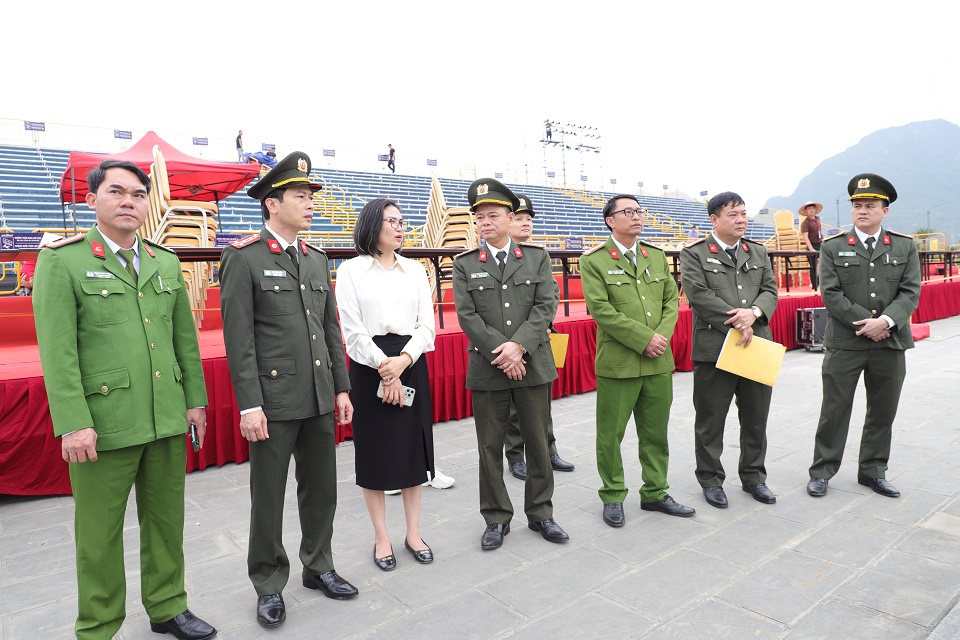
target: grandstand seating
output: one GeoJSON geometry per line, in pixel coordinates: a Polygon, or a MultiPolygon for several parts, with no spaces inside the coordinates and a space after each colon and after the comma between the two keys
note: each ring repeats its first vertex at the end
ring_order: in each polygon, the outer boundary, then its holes
{"type": "MultiPolygon", "coordinates": [[[[376,197],[388,197],[399,201],[412,227],[422,227],[426,221],[432,177],[350,171],[315,167],[313,176],[326,187],[317,200],[318,204],[310,235],[321,240],[327,236],[339,246],[348,243],[353,217],[366,201],[376,197]]],[[[42,228],[62,228],[64,217],[58,193],[59,179],[66,165],[69,151],[43,148],[0,146],[0,225],[22,232],[42,228]]],[[[600,214],[600,206],[614,193],[565,190],[537,185],[509,184],[512,188],[529,196],[537,209],[535,238],[577,236],[600,238],[608,233],[600,214]]],[[[651,213],[644,234],[645,239],[673,248],[684,225],[696,224],[703,228],[710,228],[703,203],[683,199],[641,195],[639,201],[651,213]]],[[[242,191],[219,202],[219,231],[227,233],[247,233],[259,229],[261,222],[259,203],[251,199],[242,191]]],[[[467,189],[471,181],[440,178],[447,206],[465,206],[467,189]]],[[[752,220],[748,237],[763,240],[774,234],[771,224],[752,220]]],[[[88,228],[94,220],[93,213],[81,202],[76,207],[79,228],[88,228]]],[[[68,226],[73,227],[68,213],[68,226]]]]}

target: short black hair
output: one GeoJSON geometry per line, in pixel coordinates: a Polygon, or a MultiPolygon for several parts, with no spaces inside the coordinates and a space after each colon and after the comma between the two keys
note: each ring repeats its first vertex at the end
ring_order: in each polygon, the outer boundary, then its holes
{"type": "Polygon", "coordinates": [[[741,196],[734,192],[730,191],[717,194],[710,199],[708,203],[708,216],[718,215],[721,210],[728,205],[737,206],[745,204],[741,196]]]}
{"type": "Polygon", "coordinates": [[[355,249],[359,255],[383,255],[378,246],[378,240],[382,228],[385,209],[390,206],[396,207],[402,214],[402,209],[396,201],[386,198],[376,198],[366,203],[358,214],[353,234],[355,249]]]}
{"type": "Polygon", "coordinates": [[[110,169],[117,168],[126,170],[136,175],[139,180],[145,187],[149,194],[151,184],[149,176],[138,166],[132,162],[119,160],[104,160],[96,167],[89,171],[87,178],[88,189],[90,193],[96,193],[105,180],[106,172],[110,169]]]}
{"type": "Polygon", "coordinates": [[[281,187],[269,192],[261,201],[261,209],[264,220],[270,220],[270,214],[265,201],[270,198],[274,198],[282,203],[284,194],[287,187],[281,187]]]}
{"type": "Polygon", "coordinates": [[[604,222],[608,229],[613,230],[606,222],[606,218],[611,216],[614,210],[616,203],[619,199],[630,199],[640,205],[639,201],[636,196],[629,194],[619,194],[612,197],[607,201],[602,210],[604,222]]]}

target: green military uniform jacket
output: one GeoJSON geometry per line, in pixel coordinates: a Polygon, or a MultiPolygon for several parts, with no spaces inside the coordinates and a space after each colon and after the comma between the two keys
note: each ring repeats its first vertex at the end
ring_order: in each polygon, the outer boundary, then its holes
{"type": "Polygon", "coordinates": [[[33,303],[38,342],[54,431],[57,436],[93,426],[98,434],[96,448],[103,451],[147,443],[187,432],[186,408],[207,405],[206,389],[188,294],[177,256],[161,246],[139,240],[140,269],[136,283],[94,227],[84,236],[64,241],[42,251],[38,259],[33,303]]]}
{"type": "Polygon", "coordinates": [[[682,249],[680,260],[682,285],[693,312],[693,334],[691,360],[703,362],[716,362],[730,326],[723,323],[731,317],[726,313],[733,308],[749,308],[756,305],[763,314],[753,325],[754,335],[770,340],[772,336],[769,324],[777,305],[778,298],[776,281],[764,246],[745,238],[740,240],[736,264],[717,242],[711,233],[703,239],[682,249]]]}
{"type": "Polygon", "coordinates": [[[548,328],[555,316],[559,300],[558,288],[553,277],[549,255],[545,249],[531,244],[518,244],[511,240],[503,275],[494,257],[485,245],[456,256],[453,265],[453,286],[459,323],[469,340],[469,361],[466,387],[472,390],[493,391],[519,386],[532,386],[553,382],[558,376],[548,337],[548,328]],[[517,342],[525,348],[526,374],[520,381],[512,381],[497,367],[490,364],[497,356],[492,350],[509,341],[517,342]]]}
{"type": "Polygon", "coordinates": [[[862,350],[878,348],[908,349],[915,346],[909,320],[919,304],[921,273],[917,248],[911,237],[882,229],[871,258],[854,231],[834,236],[824,241],[821,247],[820,273],[822,298],[828,313],[828,321],[824,339],[824,347],[849,350],[862,350]],[[854,321],[879,317],[886,314],[895,323],[890,338],[877,342],[855,333],[860,327],[853,325],[854,321]]]}
{"type": "Polygon", "coordinates": [[[670,372],[675,368],[672,351],[669,346],[663,355],[655,359],[644,356],[643,352],[656,332],[671,340],[678,318],[678,288],[670,273],[664,252],[655,246],[639,241],[636,251],[636,266],[621,255],[611,236],[605,243],[587,251],[580,259],[582,284],[587,306],[597,325],[596,375],[613,378],[628,378],[670,372]]]}
{"type": "Polygon", "coordinates": [[[264,227],[258,235],[250,236],[225,247],[221,259],[221,302],[226,352],[239,410],[261,406],[268,420],[296,420],[332,412],[335,407],[334,393],[350,391],[350,386],[335,299],[331,285],[328,259],[323,251],[303,241],[297,241],[299,266],[295,265],[270,232],[264,227]]]}

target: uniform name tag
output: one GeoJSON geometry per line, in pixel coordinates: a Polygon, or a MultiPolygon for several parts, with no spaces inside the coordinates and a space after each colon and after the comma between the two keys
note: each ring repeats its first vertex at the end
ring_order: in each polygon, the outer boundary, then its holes
{"type": "Polygon", "coordinates": [[[621,269],[622,270],[609,270],[607,271],[608,275],[624,275],[625,271],[621,269]]]}
{"type": "Polygon", "coordinates": [[[840,251],[839,253],[838,251],[838,256],[843,257],[854,257],[858,254],[856,252],[840,251]]]}
{"type": "Polygon", "coordinates": [[[262,275],[269,277],[287,277],[287,272],[283,270],[264,270],[262,275]]]}
{"type": "Polygon", "coordinates": [[[111,279],[115,279],[115,275],[109,272],[90,271],[86,271],[86,278],[111,279]]]}
{"type": "Polygon", "coordinates": [[[709,257],[706,259],[708,263],[721,264],[723,264],[718,259],[714,258],[709,258],[709,257]]]}
{"type": "Polygon", "coordinates": [[[489,273],[485,272],[481,272],[477,273],[471,273],[470,276],[472,279],[481,278],[491,277],[489,273]]]}

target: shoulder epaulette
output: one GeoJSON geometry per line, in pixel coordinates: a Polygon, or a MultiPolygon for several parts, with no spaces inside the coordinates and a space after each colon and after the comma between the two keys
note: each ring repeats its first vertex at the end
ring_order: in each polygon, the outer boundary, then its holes
{"type": "Polygon", "coordinates": [[[648,247],[655,248],[653,249],[663,250],[662,247],[651,242],[640,239],[638,239],[638,242],[648,247]]]}
{"type": "Polygon", "coordinates": [[[595,252],[601,249],[605,246],[605,242],[596,245],[585,250],[582,255],[590,255],[595,252]]]}
{"type": "Polygon", "coordinates": [[[144,239],[143,242],[151,246],[174,254],[175,256],[175,252],[173,249],[152,241],[150,240],[144,239]]]}
{"type": "Polygon", "coordinates": [[[701,237],[694,240],[690,242],[685,245],[685,249],[696,245],[705,241],[706,239],[705,237],[701,237]]]}
{"type": "Polygon", "coordinates": [[[745,237],[741,238],[742,242],[743,241],[749,242],[755,245],[762,246],[763,246],[763,243],[756,240],[745,237]]]}
{"type": "Polygon", "coordinates": [[[527,242],[519,242],[521,243],[516,243],[520,246],[541,249],[546,250],[546,246],[527,242]]]}
{"type": "Polygon", "coordinates": [[[475,251],[479,251],[479,247],[474,247],[476,248],[469,249],[461,253],[454,256],[454,259],[458,259],[475,251]]]}
{"type": "Polygon", "coordinates": [[[825,242],[837,239],[838,238],[845,238],[850,232],[846,230],[842,230],[841,232],[823,239],[822,242],[825,242]]]}
{"type": "Polygon", "coordinates": [[[230,246],[237,248],[243,248],[248,246],[260,239],[260,234],[254,234],[249,236],[239,239],[230,243],[230,246]]]}
{"type": "Polygon", "coordinates": [[[54,249],[71,244],[78,242],[84,238],[84,234],[80,234],[65,238],[49,244],[43,248],[49,248],[54,249]]]}
{"type": "Polygon", "coordinates": [[[913,239],[913,236],[908,234],[903,233],[890,230],[886,232],[889,234],[910,239],[913,239]]]}
{"type": "Polygon", "coordinates": [[[325,254],[325,251],[320,247],[314,244],[309,242],[303,241],[303,244],[308,247],[314,250],[325,254]]]}

